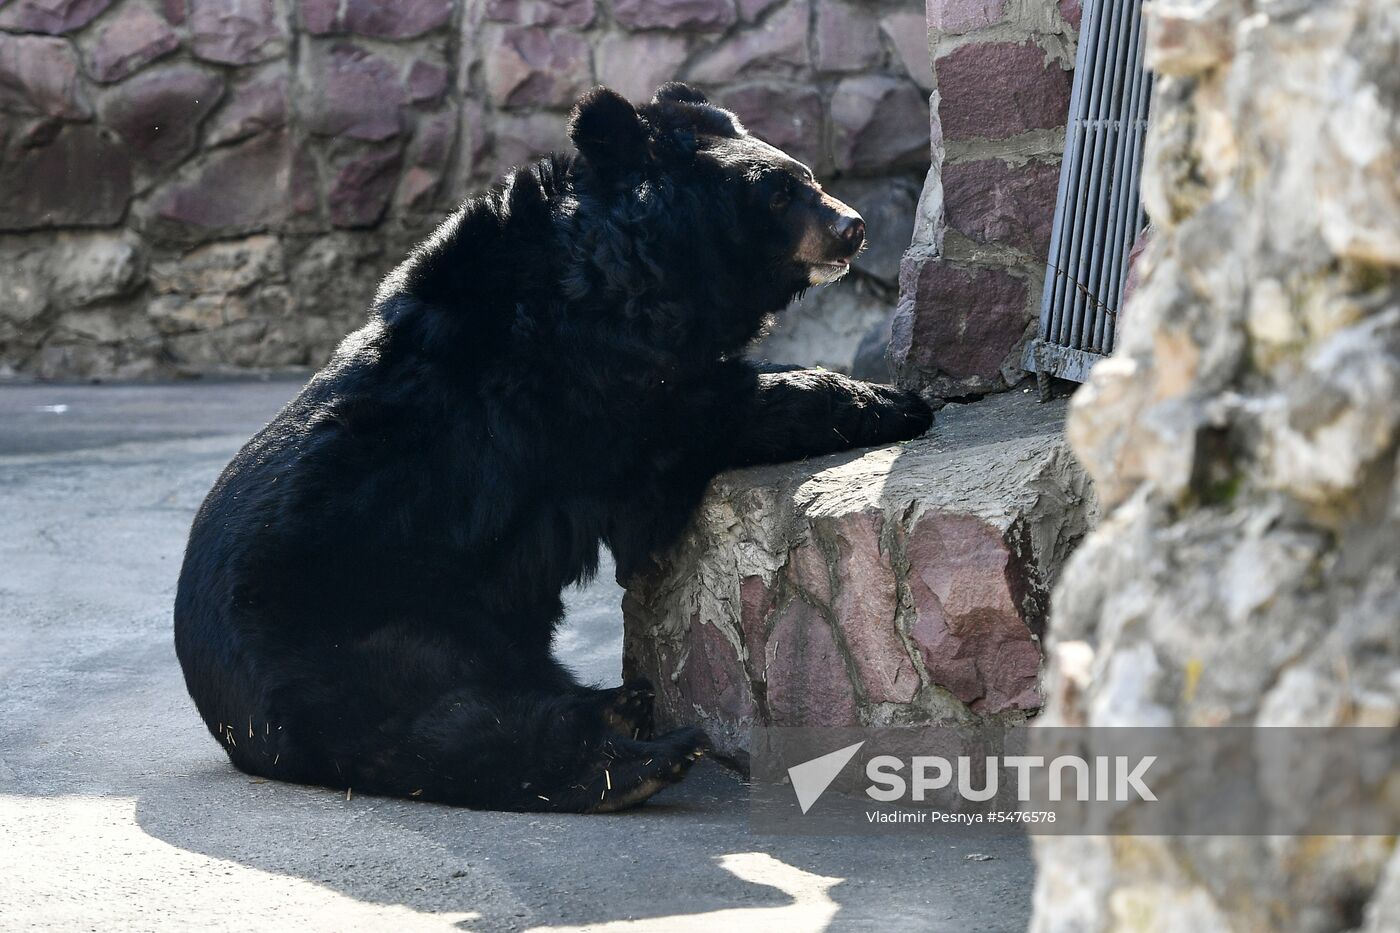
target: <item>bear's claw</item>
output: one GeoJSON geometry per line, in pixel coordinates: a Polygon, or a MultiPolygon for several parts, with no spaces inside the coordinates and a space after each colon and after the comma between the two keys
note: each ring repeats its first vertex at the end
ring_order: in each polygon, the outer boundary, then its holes
{"type": "Polygon", "coordinates": [[[646,740],[654,735],[653,710],[655,695],[649,680],[639,679],[605,692],[602,713],[605,724],[609,731],[630,738],[646,740]]]}

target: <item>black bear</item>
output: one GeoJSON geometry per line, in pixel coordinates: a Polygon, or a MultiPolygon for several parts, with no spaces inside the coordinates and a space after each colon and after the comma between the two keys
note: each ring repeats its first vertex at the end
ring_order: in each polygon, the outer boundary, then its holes
{"type": "Polygon", "coordinates": [[[748,134],[736,118],[684,84],[667,84],[640,109],[603,87],[579,99],[569,127],[577,152],[514,169],[485,194],[467,201],[381,283],[367,324],[344,340],[327,366],[228,465],[194,519],[174,610],[176,651],[199,712],[236,767],[269,778],[492,809],[591,812],[631,807],[683,776],[708,743],[694,726],[653,736],[649,684],[602,689],[581,685],[550,653],[564,587],[593,573],[604,544],[625,578],[678,535],[714,474],[731,467],[792,459],[919,436],[931,423],[931,411],[916,395],[822,371],[759,372],[742,354],[767,320],[807,287],[839,278],[864,243],[864,223],[853,210],[823,192],[806,166],[748,134]]]}

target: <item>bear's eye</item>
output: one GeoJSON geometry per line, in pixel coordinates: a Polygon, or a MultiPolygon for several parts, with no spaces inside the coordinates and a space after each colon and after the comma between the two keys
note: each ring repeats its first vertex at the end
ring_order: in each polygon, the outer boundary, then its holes
{"type": "Polygon", "coordinates": [[[781,210],[787,207],[791,203],[793,196],[792,186],[790,181],[783,181],[770,198],[770,207],[774,210],[781,210]]]}

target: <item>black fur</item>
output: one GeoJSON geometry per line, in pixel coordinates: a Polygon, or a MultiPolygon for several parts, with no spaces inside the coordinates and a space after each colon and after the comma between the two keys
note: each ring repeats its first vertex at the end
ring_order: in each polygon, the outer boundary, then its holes
{"type": "Polygon", "coordinates": [[[584,811],[629,807],[680,777],[707,745],[698,728],[651,736],[649,685],[603,690],[582,686],[550,655],[562,588],[595,572],[601,543],[610,547],[624,578],[674,540],[717,471],[913,437],[930,425],[930,411],[915,396],[821,371],[759,373],[740,356],[747,342],[811,280],[798,243],[821,243],[831,209],[802,166],[749,140],[736,120],[684,85],[669,85],[639,111],[604,88],[583,97],[571,123],[579,155],[555,157],[512,171],[491,191],[466,203],[383,282],[366,325],[346,338],[327,367],[235,457],[204,502],[191,532],[175,605],[176,649],[198,710],[237,768],[256,775],[481,808],[584,811]]]}

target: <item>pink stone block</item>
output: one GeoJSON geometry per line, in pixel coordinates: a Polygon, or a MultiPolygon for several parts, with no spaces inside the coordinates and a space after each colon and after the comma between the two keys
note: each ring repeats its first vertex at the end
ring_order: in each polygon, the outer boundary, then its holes
{"type": "Polygon", "coordinates": [[[767,644],[767,626],[775,606],[775,593],[765,585],[761,576],[751,575],[744,578],[740,585],[741,608],[740,623],[742,637],[752,664],[756,665],[755,673],[761,676],[767,644]]]}
{"type": "Polygon", "coordinates": [[[821,613],[801,600],[795,600],[779,611],[767,644],[765,669],[767,707],[771,724],[782,726],[850,726],[859,724],[859,713],[854,689],[830,626],[821,613]]]}
{"type": "Polygon", "coordinates": [[[485,8],[486,18],[492,21],[520,25],[560,25],[584,28],[592,22],[596,14],[596,0],[487,0],[485,8]]]}
{"type": "Polygon", "coordinates": [[[346,0],[345,13],[345,29],[354,34],[385,39],[402,39],[420,36],[446,25],[450,21],[453,5],[451,0],[346,0]]]}
{"type": "Polygon", "coordinates": [[[737,649],[714,624],[704,623],[695,615],[688,630],[686,663],[680,674],[680,691],[691,703],[741,728],[753,722],[755,710],[751,687],[737,649]]]}
{"type": "Polygon", "coordinates": [[[840,2],[823,2],[817,4],[816,15],[814,65],[821,71],[844,72],[862,71],[870,68],[878,62],[882,53],[878,24],[870,10],[840,2]]]}
{"type": "Polygon", "coordinates": [[[420,36],[446,25],[452,16],[452,0],[300,0],[301,20],[307,31],[313,34],[352,34],[375,38],[394,40],[420,36]]]}
{"type": "Polygon", "coordinates": [[[298,9],[302,26],[308,33],[315,35],[330,34],[338,30],[341,24],[341,0],[299,0],[298,9]]]}
{"type": "Polygon", "coordinates": [[[839,523],[835,532],[838,550],[837,573],[841,588],[832,606],[842,635],[868,700],[875,703],[908,703],[919,689],[919,678],[899,636],[896,622],[898,585],[888,554],[881,546],[882,517],[879,513],[861,512],[845,516],[839,523]]]}
{"type": "Polygon", "coordinates": [[[1036,129],[1063,127],[1067,119],[1071,74],[1033,42],[1018,43],[996,42],[962,46],[936,60],[935,65],[940,95],[939,113],[945,140],[1003,139],[1036,129]]]}
{"type": "Polygon", "coordinates": [[[794,547],[789,553],[786,568],[787,577],[798,592],[816,605],[829,605],[832,601],[834,591],[826,556],[814,541],[794,547]]]}
{"type": "MultiPolygon", "coordinates": [[[[506,113],[497,114],[491,125],[492,129],[493,158],[490,167],[493,172],[515,165],[521,165],[551,151],[566,151],[570,144],[559,116],[552,113],[506,113]]],[[[481,164],[482,157],[473,159],[473,164],[481,164]]]]}
{"type": "Polygon", "coordinates": [[[1060,0],[1058,5],[1062,16],[1071,27],[1076,30],[1080,29],[1082,18],[1082,5],[1080,0],[1060,0]]]}
{"type": "Polygon", "coordinates": [[[613,7],[614,20],[628,29],[721,29],[733,24],[736,19],[736,10],[733,0],[614,0],[613,7]]]}
{"type": "Polygon", "coordinates": [[[776,11],[760,24],[735,32],[700,57],[690,70],[690,78],[703,85],[728,82],[740,76],[764,73],[794,74],[808,66],[809,5],[805,0],[789,0],[788,5],[776,11]]]}
{"type": "Polygon", "coordinates": [[[836,169],[858,173],[884,171],[899,167],[925,167],[929,159],[929,130],[927,100],[920,90],[909,80],[877,75],[863,75],[843,80],[834,91],[830,107],[833,158],[836,169]]]}
{"type": "Polygon", "coordinates": [[[0,230],[25,230],[61,226],[104,226],[121,220],[132,194],[131,163],[126,149],[109,133],[91,124],[64,124],[50,123],[44,136],[21,141],[19,145],[0,153],[0,230]]]}
{"type": "Polygon", "coordinates": [[[955,380],[973,380],[985,384],[999,381],[1001,368],[1024,335],[1032,319],[1027,303],[1028,287],[1025,281],[1002,269],[962,269],[936,259],[918,261],[907,259],[901,270],[901,305],[898,315],[909,315],[911,344],[904,362],[924,371],[941,373],[955,380]]]}
{"type": "Polygon", "coordinates": [[[413,62],[409,69],[405,82],[408,99],[416,103],[432,102],[438,100],[446,91],[449,79],[448,69],[441,65],[419,59],[413,62]]]}
{"type": "Polygon", "coordinates": [[[887,15],[880,20],[881,31],[894,47],[896,54],[911,79],[924,91],[932,90],[933,85],[928,32],[923,17],[913,12],[900,12],[887,15]]]}
{"type": "Polygon", "coordinates": [[[976,242],[1020,248],[1040,260],[1048,251],[1060,170],[1058,163],[1035,161],[1013,166],[999,159],[944,163],[942,176],[947,225],[976,242]]]}
{"type": "Polygon", "coordinates": [[[180,40],[166,22],[145,7],[135,4],[126,4],[119,9],[114,17],[104,20],[87,57],[87,70],[95,80],[108,83],[121,80],[152,61],[178,48],[180,40]]]}
{"type": "Polygon", "coordinates": [[[715,96],[715,100],[735,113],[751,133],[820,171],[825,162],[822,151],[824,107],[819,92],[812,87],[778,82],[760,82],[735,86],[715,96]]]}
{"type": "Polygon", "coordinates": [[[749,23],[755,22],[771,9],[783,0],[736,0],[740,22],[749,23]]]}
{"type": "Polygon", "coordinates": [[[71,44],[62,39],[36,36],[15,36],[0,32],[0,112],[30,116],[45,116],[82,121],[91,116],[92,110],[83,94],[78,72],[77,58],[71,44]]]}
{"type": "Polygon", "coordinates": [[[290,213],[301,219],[309,219],[319,214],[321,207],[321,197],[319,169],[311,146],[304,143],[295,148],[291,156],[289,176],[290,213]]]}
{"type": "Polygon", "coordinates": [[[985,714],[1038,708],[1042,700],[1039,692],[1040,650],[1029,626],[1041,621],[1023,619],[1014,575],[1020,571],[1000,531],[974,516],[931,513],[921,517],[910,533],[905,551],[911,567],[910,588],[916,612],[911,632],[932,682],[948,690],[977,712],[985,714]]]}
{"type": "Polygon", "coordinates": [[[1006,11],[1007,0],[926,0],[927,21],[930,29],[945,34],[961,34],[992,26],[1002,21],[1006,11]]]}
{"type": "Polygon", "coordinates": [[[255,136],[246,142],[211,152],[192,174],[168,185],[156,194],[152,203],[153,214],[167,223],[187,228],[195,235],[263,229],[286,217],[289,179],[289,155],[285,131],[276,131],[255,136]]]}
{"type": "Polygon", "coordinates": [[[441,169],[447,167],[453,141],[458,129],[457,113],[451,111],[425,117],[419,122],[413,145],[412,164],[437,169],[441,169]]]}
{"type": "Polygon", "coordinates": [[[536,27],[506,27],[492,33],[485,55],[485,78],[491,99],[500,105],[510,107],[535,106],[567,106],[591,84],[589,47],[581,37],[569,30],[548,30],[536,27]]]}
{"type": "Polygon", "coordinates": [[[235,88],[230,94],[228,100],[212,118],[206,134],[206,142],[210,145],[220,145],[244,139],[255,134],[284,126],[287,116],[288,79],[285,73],[277,72],[246,83],[235,88]]]}
{"type": "Polygon", "coordinates": [[[688,42],[686,36],[655,32],[632,33],[617,32],[608,34],[598,41],[594,55],[598,83],[608,86],[636,104],[650,100],[659,85],[677,79],[688,52],[688,42]]]}
{"type": "Polygon", "coordinates": [[[266,60],[283,52],[285,33],[283,22],[272,0],[189,0],[190,10],[188,21],[191,48],[196,56],[211,61],[237,65],[266,60]]]}
{"type": "Polygon", "coordinates": [[[181,161],[196,148],[198,123],[220,102],[225,84],[219,73],[183,62],[149,69],[116,87],[102,98],[100,112],[101,121],[118,132],[130,150],[146,168],[165,169],[181,161]]]}
{"type": "Polygon", "coordinates": [[[14,0],[0,10],[0,28],[22,32],[36,32],[57,35],[67,33],[81,28],[109,7],[114,0],[14,0]]]}
{"type": "Polygon", "coordinates": [[[407,98],[399,79],[398,69],[386,59],[347,42],[337,42],[329,50],[318,49],[304,66],[304,81],[309,86],[310,97],[303,111],[305,125],[314,134],[330,136],[344,136],[367,141],[381,141],[397,135],[403,130],[400,108],[407,98]]]}
{"type": "Polygon", "coordinates": [[[332,223],[337,227],[348,228],[374,226],[383,216],[396,185],[402,161],[402,152],[397,146],[387,145],[367,151],[344,164],[338,171],[327,194],[327,203],[332,223]]]}

